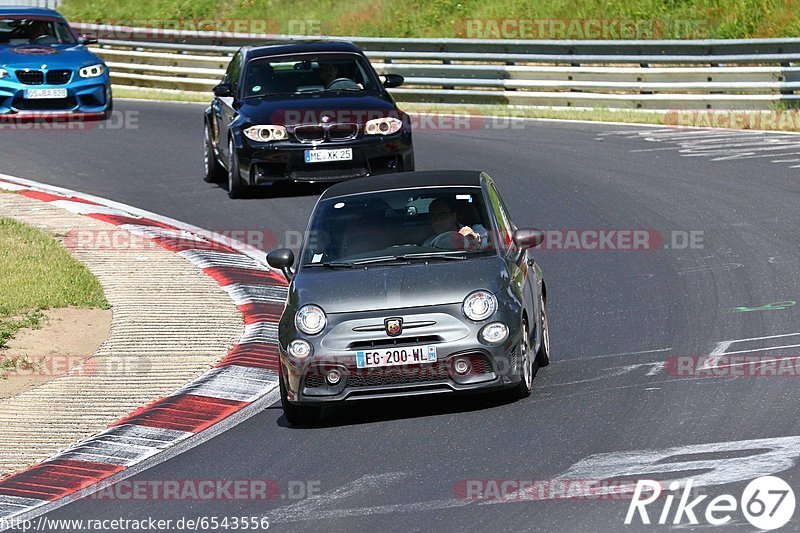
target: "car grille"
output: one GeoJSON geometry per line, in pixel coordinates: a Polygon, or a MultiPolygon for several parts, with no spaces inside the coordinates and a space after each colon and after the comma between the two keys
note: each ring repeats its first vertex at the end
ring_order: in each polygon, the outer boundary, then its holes
{"type": "Polygon", "coordinates": [[[357,137],[359,130],[358,124],[354,123],[335,123],[337,124],[319,125],[304,125],[296,126],[293,133],[297,140],[303,143],[318,143],[328,141],[336,142],[350,140],[357,137]]]}
{"type": "Polygon", "coordinates": [[[308,169],[294,170],[289,173],[289,178],[296,181],[313,181],[317,182],[328,181],[335,181],[352,178],[367,176],[368,172],[366,168],[362,167],[346,167],[344,168],[332,166],[325,168],[319,168],[317,167],[313,170],[308,169]]]}
{"type": "Polygon", "coordinates": [[[305,382],[305,387],[310,388],[315,388],[322,387],[325,382],[324,378],[323,378],[322,374],[312,373],[306,375],[305,382]]]}
{"type": "Polygon", "coordinates": [[[77,104],[75,97],[67,97],[69,98],[57,99],[49,99],[27,100],[20,98],[14,99],[12,105],[16,110],[31,111],[53,111],[68,110],[74,108],[77,104]]]}
{"type": "Polygon", "coordinates": [[[434,364],[409,367],[358,369],[352,370],[346,381],[347,387],[366,387],[422,383],[449,380],[449,375],[446,362],[441,361],[434,364]]]}
{"type": "Polygon", "coordinates": [[[44,73],[41,71],[16,71],[17,78],[24,84],[29,85],[42,85],[44,82],[44,73]]]}
{"type": "Polygon", "coordinates": [[[72,71],[68,70],[51,70],[53,71],[48,71],[46,75],[47,83],[53,85],[62,85],[68,83],[72,75],[72,71]]]}
{"type": "Polygon", "coordinates": [[[294,134],[300,142],[321,142],[325,140],[326,136],[325,129],[320,126],[299,126],[294,129],[294,134]]]}
{"type": "Polygon", "coordinates": [[[441,342],[442,338],[436,335],[426,335],[428,336],[406,337],[400,338],[396,337],[354,342],[348,345],[348,350],[354,350],[367,348],[403,346],[426,344],[441,342]]]}

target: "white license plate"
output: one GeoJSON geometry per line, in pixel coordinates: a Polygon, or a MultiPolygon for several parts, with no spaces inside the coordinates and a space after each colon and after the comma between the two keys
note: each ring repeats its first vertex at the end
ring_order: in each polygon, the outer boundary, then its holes
{"type": "Polygon", "coordinates": [[[305,150],[305,162],[308,163],[328,162],[343,161],[349,161],[353,159],[352,148],[345,148],[343,149],[317,150],[305,150]]]}
{"type": "Polygon", "coordinates": [[[32,89],[24,91],[24,99],[60,99],[67,98],[68,94],[67,89],[32,89]]]}
{"type": "Polygon", "coordinates": [[[436,346],[421,346],[368,350],[356,352],[356,360],[358,368],[371,368],[432,363],[437,362],[436,346]]]}

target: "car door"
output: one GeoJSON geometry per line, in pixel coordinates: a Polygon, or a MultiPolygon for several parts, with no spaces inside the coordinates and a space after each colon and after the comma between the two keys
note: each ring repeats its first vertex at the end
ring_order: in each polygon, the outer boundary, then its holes
{"type": "Polygon", "coordinates": [[[487,181],[487,190],[491,210],[498,228],[497,245],[504,253],[507,262],[511,269],[511,281],[514,290],[521,298],[527,311],[532,333],[539,330],[539,302],[536,296],[538,293],[536,272],[538,268],[531,254],[531,250],[522,250],[514,244],[513,233],[517,228],[514,224],[498,190],[492,181],[487,181]]]}
{"type": "Polygon", "coordinates": [[[218,136],[216,141],[219,150],[222,155],[222,160],[226,165],[229,157],[228,148],[228,133],[230,125],[237,115],[235,104],[238,94],[240,82],[239,80],[242,68],[242,53],[240,51],[235,54],[230,63],[223,79],[222,83],[227,84],[231,87],[233,96],[219,97],[215,97],[212,106],[216,122],[215,133],[218,136]]]}

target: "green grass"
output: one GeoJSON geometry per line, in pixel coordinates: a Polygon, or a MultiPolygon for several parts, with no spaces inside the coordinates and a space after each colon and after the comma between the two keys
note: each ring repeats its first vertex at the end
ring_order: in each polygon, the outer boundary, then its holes
{"type": "MultiPolygon", "coordinates": [[[[471,0],[317,0],[310,2],[298,2],[293,0],[109,0],[64,0],[61,10],[70,20],[116,23],[138,21],[137,25],[165,26],[176,20],[189,24],[191,20],[209,22],[226,19],[241,21],[251,30],[256,32],[397,37],[467,37],[467,20],[508,19],[571,21],[576,20],[611,20],[643,22],[638,38],[720,38],[795,37],[800,34],[800,0],[471,0]],[[147,25],[146,20],[157,21],[147,25]]],[[[593,38],[565,30],[552,35],[542,35],[537,25],[531,38],[593,38]]]]}
{"type": "Polygon", "coordinates": [[[52,308],[74,307],[89,308],[109,308],[99,281],[54,238],[36,229],[10,219],[0,217],[0,316],[0,348],[6,347],[8,341],[19,329],[39,327],[44,316],[41,311],[52,308]]]}

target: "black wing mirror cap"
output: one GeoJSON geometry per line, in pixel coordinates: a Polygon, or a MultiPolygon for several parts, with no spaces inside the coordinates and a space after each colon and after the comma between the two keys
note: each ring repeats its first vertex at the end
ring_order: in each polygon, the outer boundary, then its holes
{"type": "Polygon", "coordinates": [[[385,88],[393,88],[401,86],[404,82],[404,76],[397,74],[383,74],[383,84],[385,88]]]}
{"type": "Polygon", "coordinates": [[[267,256],[267,262],[270,267],[281,271],[290,283],[294,275],[292,269],[295,259],[294,254],[291,249],[281,248],[269,252],[267,256]]]}

